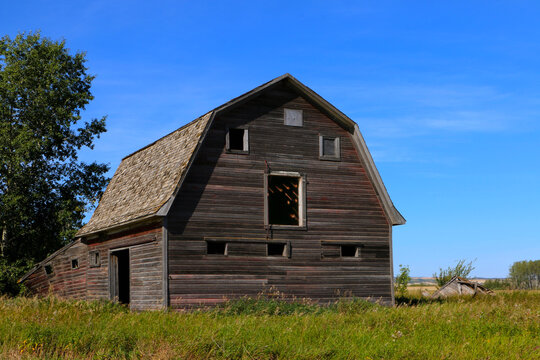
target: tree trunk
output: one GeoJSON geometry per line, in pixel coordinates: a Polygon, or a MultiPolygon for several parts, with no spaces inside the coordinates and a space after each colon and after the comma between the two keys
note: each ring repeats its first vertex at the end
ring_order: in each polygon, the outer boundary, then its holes
{"type": "Polygon", "coordinates": [[[5,225],[4,225],[2,229],[2,235],[0,243],[0,258],[4,258],[5,254],[4,252],[7,241],[7,229],[5,225]]]}

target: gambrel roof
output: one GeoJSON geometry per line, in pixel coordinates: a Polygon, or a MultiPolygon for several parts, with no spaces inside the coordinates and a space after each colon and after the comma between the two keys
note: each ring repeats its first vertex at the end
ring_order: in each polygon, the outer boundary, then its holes
{"type": "Polygon", "coordinates": [[[394,225],[404,224],[405,220],[394,206],[382,181],[363,138],[356,123],[316,93],[289,74],[285,74],[246,93],[218,107],[197,119],[123,159],[106,189],[90,221],[78,231],[77,236],[85,236],[147,219],[166,215],[178,191],[215,116],[233,108],[259,95],[265,90],[282,83],[288,86],[351,133],[354,144],[372,182],[390,223],[394,225]]]}
{"type": "Polygon", "coordinates": [[[210,112],[123,159],[106,189],[90,221],[78,231],[77,236],[88,234],[149,216],[154,215],[171,197],[176,186],[187,168],[188,164],[212,113],[210,112]]]}

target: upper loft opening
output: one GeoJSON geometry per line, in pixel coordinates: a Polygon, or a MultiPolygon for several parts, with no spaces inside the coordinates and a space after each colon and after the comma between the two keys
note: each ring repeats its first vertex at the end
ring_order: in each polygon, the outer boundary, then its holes
{"type": "Polygon", "coordinates": [[[249,153],[249,133],[247,128],[240,127],[238,128],[228,128],[226,136],[226,149],[228,152],[235,153],[245,154],[249,153]]]}
{"type": "Polygon", "coordinates": [[[289,172],[274,171],[265,176],[265,225],[276,227],[305,227],[305,216],[306,212],[305,205],[305,177],[299,173],[289,172]]]}

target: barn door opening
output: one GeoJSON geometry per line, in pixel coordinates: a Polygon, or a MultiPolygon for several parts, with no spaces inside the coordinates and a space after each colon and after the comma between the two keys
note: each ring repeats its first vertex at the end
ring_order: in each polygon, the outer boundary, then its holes
{"type": "Polygon", "coordinates": [[[110,272],[110,279],[111,299],[118,301],[124,304],[129,304],[130,300],[130,272],[129,249],[120,250],[111,252],[111,257],[110,261],[111,265],[110,272]]]}

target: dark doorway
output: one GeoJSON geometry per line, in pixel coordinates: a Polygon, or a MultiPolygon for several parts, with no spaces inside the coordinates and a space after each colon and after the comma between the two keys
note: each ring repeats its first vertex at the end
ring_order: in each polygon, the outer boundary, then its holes
{"type": "Polygon", "coordinates": [[[111,278],[110,276],[111,284],[111,298],[125,304],[129,304],[130,300],[130,272],[129,249],[125,249],[111,252],[111,278]]]}

